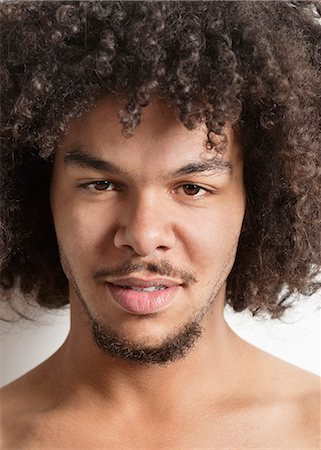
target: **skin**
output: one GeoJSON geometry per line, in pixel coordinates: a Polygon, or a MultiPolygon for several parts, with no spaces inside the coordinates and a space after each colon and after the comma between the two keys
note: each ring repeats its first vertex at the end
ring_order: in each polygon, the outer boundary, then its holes
{"type": "Polygon", "coordinates": [[[6,410],[3,421],[4,448],[156,448],[318,448],[320,428],[319,402],[320,390],[319,378],[269,355],[240,339],[228,326],[223,315],[226,291],[226,279],[232,267],[246,207],[243,173],[242,154],[231,127],[226,128],[228,145],[221,159],[230,163],[233,169],[212,174],[169,175],[175,170],[193,161],[203,161],[214,155],[204,151],[205,131],[204,126],[190,132],[179,122],[173,109],[156,98],[146,109],[143,120],[130,140],[123,137],[117,115],[122,99],[103,98],[93,110],[73,122],[67,135],[56,150],[51,193],[51,206],[64,269],[70,285],[71,330],[63,346],[49,359],[29,373],[1,390],[6,410]],[[148,263],[161,265],[166,261],[170,266],[172,279],[187,273],[195,280],[180,288],[173,302],[161,311],[146,316],[126,312],[115,303],[101,281],[93,276],[99,270],[108,270],[114,273],[126,263],[141,263],[145,270],[130,272],[131,276],[152,277],[146,270],[148,263]],[[112,358],[98,348],[91,335],[90,316],[137,346],[158,347],[202,310],[203,316],[201,322],[203,332],[187,356],[165,365],[148,365],[112,358]],[[109,161],[125,170],[127,175],[116,175],[66,162],[66,155],[78,149],[101,161],[109,161]],[[108,180],[120,185],[122,190],[97,191],[92,184],[85,189],[78,186],[98,180],[108,180]],[[186,184],[194,184],[214,192],[210,195],[203,190],[186,193],[186,184]]]}

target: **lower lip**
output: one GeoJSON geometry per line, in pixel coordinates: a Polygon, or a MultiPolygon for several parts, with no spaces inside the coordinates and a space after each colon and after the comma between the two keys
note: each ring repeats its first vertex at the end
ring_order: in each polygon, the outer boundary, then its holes
{"type": "Polygon", "coordinates": [[[171,303],[180,287],[180,285],[166,288],[167,289],[149,292],[137,291],[130,289],[124,288],[111,283],[106,283],[116,303],[129,312],[140,314],[148,314],[156,312],[160,310],[171,303]]]}

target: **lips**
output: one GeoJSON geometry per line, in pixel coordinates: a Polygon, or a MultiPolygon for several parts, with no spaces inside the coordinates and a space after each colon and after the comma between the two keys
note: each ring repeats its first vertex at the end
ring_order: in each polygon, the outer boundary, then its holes
{"type": "Polygon", "coordinates": [[[114,300],[120,307],[128,312],[139,314],[150,314],[162,310],[174,301],[177,293],[182,287],[180,282],[172,280],[160,278],[146,280],[134,278],[125,278],[106,283],[106,285],[114,300]],[[147,291],[135,290],[138,289],[146,289],[156,287],[156,290],[147,291]],[[158,286],[162,289],[157,289],[158,286]]]}
{"type": "Polygon", "coordinates": [[[135,278],[131,277],[133,278],[127,278],[119,279],[111,281],[109,282],[111,283],[118,286],[127,287],[142,288],[140,289],[156,286],[162,286],[167,288],[181,285],[182,283],[180,282],[164,278],[150,279],[141,279],[135,278]]]}

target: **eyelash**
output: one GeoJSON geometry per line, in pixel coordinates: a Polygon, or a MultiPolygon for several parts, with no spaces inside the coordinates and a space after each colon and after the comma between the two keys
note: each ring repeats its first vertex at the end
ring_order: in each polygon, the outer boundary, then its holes
{"type": "Polygon", "coordinates": [[[186,187],[186,186],[198,189],[198,192],[196,193],[199,193],[199,190],[202,190],[206,193],[203,195],[199,196],[193,195],[191,195],[185,194],[189,197],[193,197],[197,199],[200,198],[205,198],[216,193],[215,191],[198,185],[193,183],[186,183],[179,186],[180,187],[186,187]]]}
{"type": "MultiPolygon", "coordinates": [[[[121,191],[121,187],[115,183],[111,182],[107,180],[98,180],[92,182],[80,184],[77,187],[81,188],[85,190],[96,190],[96,192],[113,191],[121,191]],[[107,189],[95,189],[95,184],[96,186],[100,183],[102,183],[101,186],[107,186],[107,189]],[[111,185],[115,185],[116,189],[108,189],[111,185]]],[[[200,198],[205,198],[211,195],[215,195],[216,191],[197,185],[199,184],[189,183],[185,183],[177,187],[176,189],[183,187],[190,187],[198,189],[197,195],[201,189],[202,190],[206,193],[205,194],[200,196],[185,194],[189,197],[200,198]]]]}
{"type": "MultiPolygon", "coordinates": [[[[97,185],[102,182],[102,186],[106,186],[106,184],[108,188],[110,185],[114,185],[117,186],[117,184],[115,183],[113,183],[107,180],[98,180],[96,181],[80,184],[77,186],[86,190],[93,190],[96,188],[92,189],[91,186],[97,185]]],[[[100,192],[107,191],[107,189],[96,189],[97,192],[100,192]]],[[[113,189],[111,190],[119,191],[121,190],[120,187],[115,188],[117,189],[113,189]]]]}

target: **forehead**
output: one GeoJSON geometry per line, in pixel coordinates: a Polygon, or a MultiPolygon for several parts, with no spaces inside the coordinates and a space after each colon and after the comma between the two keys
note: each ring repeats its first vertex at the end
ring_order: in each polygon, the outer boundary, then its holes
{"type": "MultiPolygon", "coordinates": [[[[112,160],[121,165],[128,165],[131,161],[144,166],[151,163],[174,165],[176,161],[186,161],[198,159],[210,159],[217,154],[214,149],[210,151],[206,149],[207,131],[205,124],[200,125],[197,129],[189,130],[180,122],[174,107],[159,99],[155,99],[144,109],[141,123],[134,129],[132,137],[128,138],[124,136],[119,118],[119,113],[125,106],[125,99],[108,97],[101,99],[93,109],[71,123],[69,131],[59,147],[63,149],[64,154],[71,151],[82,149],[87,153],[99,158],[112,160]]],[[[241,152],[231,127],[226,127],[227,144],[224,160],[236,161],[241,158],[241,152]]]]}

